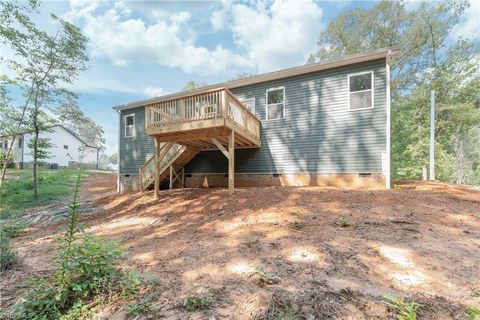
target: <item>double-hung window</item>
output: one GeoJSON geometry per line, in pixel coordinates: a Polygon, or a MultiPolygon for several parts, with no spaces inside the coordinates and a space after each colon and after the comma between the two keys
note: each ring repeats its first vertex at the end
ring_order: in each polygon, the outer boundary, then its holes
{"type": "Polygon", "coordinates": [[[372,71],[355,74],[348,75],[349,107],[350,110],[356,110],[369,109],[373,108],[373,83],[374,77],[372,71]]]}
{"type": "Polygon", "coordinates": [[[125,137],[134,137],[135,135],[135,117],[132,113],[132,115],[126,115],[125,118],[125,137]]]}
{"type": "Polygon", "coordinates": [[[267,90],[266,95],[266,120],[281,119],[285,118],[285,87],[280,87],[278,88],[274,88],[267,90]]]}

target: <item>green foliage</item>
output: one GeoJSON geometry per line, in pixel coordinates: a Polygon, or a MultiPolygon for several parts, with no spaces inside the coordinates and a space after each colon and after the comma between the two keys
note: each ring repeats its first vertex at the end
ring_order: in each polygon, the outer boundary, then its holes
{"type": "Polygon", "coordinates": [[[395,314],[395,318],[398,320],[417,320],[417,311],[422,305],[415,302],[416,301],[407,302],[404,298],[400,298],[390,295],[385,295],[383,298],[382,303],[391,309],[395,314]]]}
{"type": "Polygon", "coordinates": [[[12,238],[16,237],[21,234],[23,230],[25,227],[25,223],[23,220],[19,219],[4,219],[1,222],[0,228],[0,232],[5,233],[8,237],[12,238]]]}
{"type": "Polygon", "coordinates": [[[73,200],[71,206],[71,212],[68,218],[66,232],[57,240],[60,246],[56,259],[58,266],[52,277],[45,279],[34,279],[31,284],[30,289],[22,295],[23,302],[15,307],[15,314],[17,319],[73,319],[87,315],[88,308],[84,307],[93,300],[110,300],[116,297],[131,297],[136,291],[140,281],[137,274],[126,273],[119,268],[118,261],[122,254],[115,242],[104,240],[88,234],[84,234],[77,211],[79,207],[78,198],[79,188],[82,177],[82,170],[78,169],[73,200]]]}
{"type": "Polygon", "coordinates": [[[202,291],[198,287],[194,287],[193,292],[187,296],[184,300],[183,305],[186,310],[192,312],[199,310],[207,310],[211,308],[214,302],[214,297],[212,293],[202,291]]]}
{"type": "Polygon", "coordinates": [[[77,97],[74,95],[68,95],[65,99],[60,102],[60,106],[56,110],[61,124],[74,132],[88,144],[100,147],[103,147],[105,143],[104,131],[102,127],[94,122],[94,120],[86,115],[79,107],[77,97]]]}
{"type": "Polygon", "coordinates": [[[15,264],[17,260],[17,256],[15,252],[11,250],[10,245],[10,237],[8,233],[2,228],[0,230],[0,271],[4,271],[8,269],[14,264],[15,264]]]}
{"type": "Polygon", "coordinates": [[[182,91],[189,91],[198,89],[208,85],[207,83],[197,82],[190,80],[182,87],[182,91]]]}
{"type": "Polygon", "coordinates": [[[257,266],[255,271],[253,274],[259,278],[261,284],[275,284],[279,282],[280,282],[280,278],[276,275],[274,273],[266,272],[263,266],[257,266]]]}
{"type": "MultiPolygon", "coordinates": [[[[2,192],[2,199],[0,206],[2,213],[1,217],[5,218],[17,215],[19,211],[39,205],[46,205],[62,199],[72,192],[75,186],[77,170],[72,169],[40,170],[39,191],[42,196],[36,204],[33,195],[33,180],[31,174],[31,170],[23,169],[25,170],[9,170],[8,173],[15,178],[4,180],[4,186],[2,192]]],[[[91,173],[87,171],[83,171],[81,177],[81,184],[91,173]]]]}
{"type": "Polygon", "coordinates": [[[480,320],[480,310],[474,307],[468,307],[467,309],[467,313],[465,314],[468,320],[480,320]]]}
{"type": "Polygon", "coordinates": [[[128,304],[125,310],[128,316],[138,316],[142,314],[146,314],[155,313],[155,310],[152,301],[151,297],[145,297],[139,302],[135,302],[128,304]]]}
{"type": "Polygon", "coordinates": [[[336,220],[335,224],[341,227],[346,227],[350,226],[350,223],[348,218],[343,216],[341,217],[340,217],[336,220]]]}

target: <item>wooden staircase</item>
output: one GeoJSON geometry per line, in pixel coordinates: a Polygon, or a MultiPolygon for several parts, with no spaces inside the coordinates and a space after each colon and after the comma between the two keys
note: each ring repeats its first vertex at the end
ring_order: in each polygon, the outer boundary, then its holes
{"type": "MultiPolygon", "coordinates": [[[[168,177],[179,179],[177,171],[181,169],[183,174],[183,168],[199,151],[195,149],[188,148],[185,146],[169,142],[162,144],[159,151],[158,161],[159,183],[160,183],[168,177]]],[[[139,172],[141,190],[143,191],[152,186],[155,182],[155,155],[154,155],[146,161],[145,164],[140,167],[139,172]]],[[[172,180],[171,178],[170,187],[172,187],[172,180]]]]}

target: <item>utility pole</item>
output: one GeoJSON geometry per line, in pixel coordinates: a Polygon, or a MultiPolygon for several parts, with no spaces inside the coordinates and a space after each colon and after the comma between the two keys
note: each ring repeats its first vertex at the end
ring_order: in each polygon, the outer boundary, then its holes
{"type": "Polygon", "coordinates": [[[430,175],[430,180],[435,180],[435,160],[434,156],[435,134],[435,90],[431,90],[431,106],[430,127],[430,157],[429,166],[430,172],[429,177],[430,175]]]}

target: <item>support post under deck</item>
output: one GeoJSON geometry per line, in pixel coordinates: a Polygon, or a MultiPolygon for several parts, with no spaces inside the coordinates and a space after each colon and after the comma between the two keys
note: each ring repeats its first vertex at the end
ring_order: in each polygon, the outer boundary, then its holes
{"type": "Polygon", "coordinates": [[[229,195],[233,194],[234,190],[234,157],[235,145],[234,138],[235,140],[234,134],[234,130],[232,130],[228,138],[228,146],[229,150],[228,151],[229,155],[228,160],[229,160],[228,171],[228,183],[229,195]]]}
{"type": "Polygon", "coordinates": [[[158,138],[155,138],[155,176],[154,191],[154,195],[155,199],[158,199],[159,197],[159,183],[160,185],[159,176],[159,159],[160,147],[160,143],[158,138]]]}

